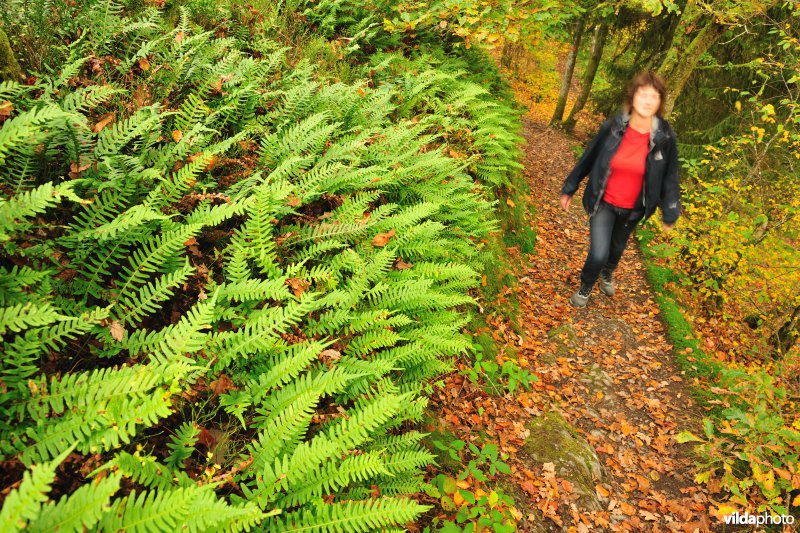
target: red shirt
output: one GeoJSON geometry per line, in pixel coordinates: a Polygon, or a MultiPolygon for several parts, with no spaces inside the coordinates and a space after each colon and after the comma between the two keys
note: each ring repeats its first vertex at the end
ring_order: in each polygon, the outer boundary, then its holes
{"type": "Polygon", "coordinates": [[[640,133],[629,126],[626,131],[617,150],[610,163],[611,170],[604,197],[605,201],[618,207],[629,209],[633,208],[642,190],[645,170],[645,161],[648,153],[650,132],[640,133]]]}

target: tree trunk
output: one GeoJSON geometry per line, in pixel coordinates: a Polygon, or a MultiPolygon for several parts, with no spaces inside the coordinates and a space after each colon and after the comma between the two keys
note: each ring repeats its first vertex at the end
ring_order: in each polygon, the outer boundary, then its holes
{"type": "Polygon", "coordinates": [[[576,122],[576,114],[581,111],[587,102],[590,94],[592,85],[601,59],[606,38],[608,31],[608,25],[605,21],[596,26],[592,42],[591,55],[581,83],[582,89],[580,94],[569,114],[568,118],[562,123],[565,130],[572,131],[576,122]]]}
{"type": "Polygon", "coordinates": [[[568,97],[578,52],[585,27],[585,18],[580,17],[573,35],[573,41],[569,51],[556,108],[550,122],[550,126],[562,121],[568,97]]]}
{"type": "Polygon", "coordinates": [[[667,55],[659,70],[659,74],[664,77],[667,85],[667,95],[664,105],[664,115],[668,116],[674,107],[675,102],[682,91],[687,81],[697,65],[701,57],[721,36],[725,31],[725,26],[711,20],[697,33],[687,47],[679,53],[677,49],[680,45],[680,41],[673,44],[673,48],[667,55]]]}
{"type": "Polygon", "coordinates": [[[785,355],[795,344],[800,336],[800,328],[797,327],[800,325],[800,305],[797,305],[784,324],[779,330],[776,335],[776,345],[781,355],[785,355]]]}
{"type": "Polygon", "coordinates": [[[22,79],[22,71],[14,55],[6,34],[2,28],[0,28],[0,81],[13,81],[20,82],[22,79]]]}

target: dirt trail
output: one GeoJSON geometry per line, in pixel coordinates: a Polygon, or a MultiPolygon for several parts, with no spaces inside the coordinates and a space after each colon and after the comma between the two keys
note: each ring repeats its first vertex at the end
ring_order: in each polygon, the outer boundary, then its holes
{"type": "Polygon", "coordinates": [[[526,176],[530,184],[531,200],[536,209],[537,243],[534,261],[519,283],[518,297],[522,304],[524,331],[521,354],[529,361],[529,370],[540,377],[533,413],[558,412],[595,451],[603,477],[590,480],[591,498],[581,497],[575,482],[565,481],[559,461],[535,465],[542,455],[520,453],[516,458],[517,488],[527,501],[526,516],[519,530],[538,531],[721,531],[708,516],[709,496],[704,487],[696,485],[688,446],[675,443],[674,436],[685,428],[696,431],[703,411],[693,403],[686,378],[677,367],[645,275],[640,252],[634,236],[617,272],[617,294],[610,298],[595,289],[586,309],[572,309],[567,300],[578,284],[578,277],[588,246],[588,224],[580,202],[581,188],[567,213],[558,205],[559,189],[575,161],[567,135],[526,119],[526,176]],[[538,512],[547,517],[535,526],[538,512]]]}

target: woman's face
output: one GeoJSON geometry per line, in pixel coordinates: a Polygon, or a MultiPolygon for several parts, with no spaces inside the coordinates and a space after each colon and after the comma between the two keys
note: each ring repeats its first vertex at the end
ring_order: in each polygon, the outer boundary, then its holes
{"type": "Polygon", "coordinates": [[[638,114],[645,118],[649,118],[656,114],[659,108],[661,100],[659,92],[652,86],[642,86],[637,89],[633,97],[633,110],[638,114]]]}

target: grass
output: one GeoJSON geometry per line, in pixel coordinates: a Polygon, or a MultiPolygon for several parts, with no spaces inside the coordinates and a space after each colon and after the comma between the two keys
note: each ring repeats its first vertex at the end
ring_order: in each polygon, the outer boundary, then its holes
{"type": "MultiPolygon", "coordinates": [[[[643,255],[648,277],[667,330],[667,335],[674,347],[674,352],[679,368],[690,376],[709,382],[718,382],[725,367],[704,351],[691,326],[682,313],[675,294],[667,288],[680,280],[676,272],[659,264],[657,260],[660,256],[658,250],[651,245],[656,234],[650,225],[642,225],[637,232],[637,235],[643,255]]],[[[699,400],[712,399],[714,395],[695,386],[693,393],[699,400]]]]}

